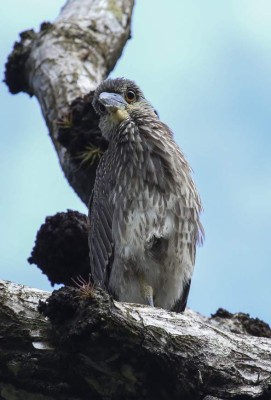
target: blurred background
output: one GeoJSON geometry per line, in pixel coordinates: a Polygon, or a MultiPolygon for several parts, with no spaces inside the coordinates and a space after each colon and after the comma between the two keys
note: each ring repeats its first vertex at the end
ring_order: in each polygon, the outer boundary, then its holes
{"type": "MultiPolygon", "coordinates": [[[[232,312],[246,312],[271,324],[270,256],[271,190],[271,112],[271,3],[267,0],[249,0],[165,1],[149,0],[136,2],[133,19],[132,37],[111,76],[124,76],[135,80],[158,111],[161,119],[171,127],[179,144],[193,168],[195,179],[203,201],[204,211],[202,218],[206,233],[205,245],[198,250],[196,266],[188,306],[206,315],[215,312],[218,307],[223,307],[232,312]]],[[[60,168],[36,99],[23,94],[11,96],[1,81],[0,96],[1,119],[0,172],[0,278],[51,291],[46,277],[34,266],[27,263],[37,231],[47,216],[69,208],[86,213],[86,208],[69,186],[60,168]]],[[[0,51],[1,77],[4,78],[4,65],[20,31],[32,28],[37,30],[42,21],[54,21],[65,0],[51,0],[41,3],[36,0],[10,0],[0,5],[0,20],[1,24],[0,51]]]]}

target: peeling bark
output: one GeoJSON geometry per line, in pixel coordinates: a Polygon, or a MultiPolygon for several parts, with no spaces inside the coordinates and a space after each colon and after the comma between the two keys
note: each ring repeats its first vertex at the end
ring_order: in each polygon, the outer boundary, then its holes
{"type": "Polygon", "coordinates": [[[97,126],[97,118],[91,107],[91,94],[101,80],[105,79],[114,67],[122,52],[124,46],[130,35],[131,16],[134,0],[69,0],[54,23],[42,23],[40,32],[36,33],[32,30],[21,33],[21,42],[16,43],[6,65],[5,80],[11,92],[16,93],[22,91],[37,97],[63,170],[68,181],[82,200],[87,204],[93,186],[98,159],[94,159],[87,163],[81,162],[86,159],[86,153],[91,153],[100,145],[102,151],[106,146],[105,142],[101,140],[97,126]],[[82,134],[75,120],[74,102],[85,105],[81,110],[82,114],[80,119],[85,118],[85,128],[82,134]],[[64,145],[63,128],[67,135],[69,144],[74,136],[83,136],[80,145],[76,147],[76,154],[70,151],[70,146],[64,145]],[[61,130],[62,140],[59,140],[59,127],[61,130]]]}
{"type": "Polygon", "coordinates": [[[182,315],[156,308],[113,301],[106,293],[88,286],[81,289],[64,288],[52,294],[1,281],[0,288],[1,313],[0,320],[0,393],[3,399],[109,399],[222,399],[271,399],[271,339],[230,332],[233,320],[239,320],[239,330],[243,322],[236,314],[220,319],[220,328],[217,328],[217,317],[208,319],[189,310],[182,315]],[[38,300],[44,301],[38,307],[47,318],[37,312],[38,300]]]}

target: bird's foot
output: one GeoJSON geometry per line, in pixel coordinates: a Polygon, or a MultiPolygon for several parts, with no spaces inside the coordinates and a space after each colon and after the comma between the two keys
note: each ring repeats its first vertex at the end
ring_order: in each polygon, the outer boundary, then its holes
{"type": "MultiPolygon", "coordinates": [[[[153,298],[153,294],[149,294],[147,295],[146,296],[147,304],[153,307],[154,307],[153,298]]],[[[150,285],[149,288],[151,288],[151,291],[152,289],[150,285]]]]}
{"type": "Polygon", "coordinates": [[[145,279],[141,279],[140,281],[141,293],[143,297],[146,302],[147,305],[154,307],[153,296],[153,290],[152,286],[148,285],[144,280],[145,279]]]}

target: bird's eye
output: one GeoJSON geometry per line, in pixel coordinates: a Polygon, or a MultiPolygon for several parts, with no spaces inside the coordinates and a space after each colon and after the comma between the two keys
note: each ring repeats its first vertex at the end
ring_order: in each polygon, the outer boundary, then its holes
{"type": "Polygon", "coordinates": [[[128,90],[125,95],[125,98],[128,103],[132,103],[136,101],[136,95],[134,91],[132,90],[128,90]]]}
{"type": "Polygon", "coordinates": [[[98,108],[101,113],[105,113],[106,109],[106,108],[102,103],[98,103],[98,108]]]}

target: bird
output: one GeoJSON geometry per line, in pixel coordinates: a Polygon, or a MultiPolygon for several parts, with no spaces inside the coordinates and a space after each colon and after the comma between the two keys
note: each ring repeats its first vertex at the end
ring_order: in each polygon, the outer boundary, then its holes
{"type": "Polygon", "coordinates": [[[173,138],[173,134],[167,125],[161,121],[156,111],[135,82],[125,78],[116,78],[103,80],[95,89],[92,105],[99,117],[99,127],[103,136],[108,142],[108,147],[101,159],[97,169],[95,182],[89,205],[89,241],[91,274],[95,285],[110,293],[115,300],[122,302],[135,303],[162,308],[170,311],[181,312],[185,310],[195,263],[196,246],[203,242],[204,230],[199,218],[202,208],[201,200],[191,176],[192,171],[182,152],[173,138]]]}

